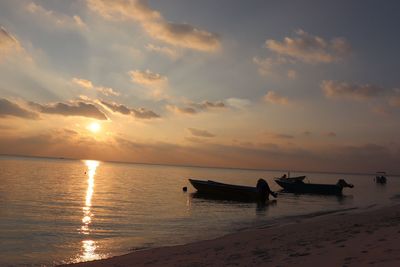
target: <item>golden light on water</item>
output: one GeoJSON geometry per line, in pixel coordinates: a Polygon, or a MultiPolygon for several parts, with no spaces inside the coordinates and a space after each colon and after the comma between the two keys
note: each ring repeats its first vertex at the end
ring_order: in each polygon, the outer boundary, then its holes
{"type": "MultiPolygon", "coordinates": [[[[92,202],[92,198],[94,191],[94,181],[96,170],[100,163],[94,160],[85,160],[84,162],[87,167],[87,172],[86,170],[87,178],[87,187],[85,200],[85,204],[82,209],[83,210],[82,225],[80,229],[80,232],[85,235],[89,236],[91,231],[90,229],[90,225],[92,221],[93,214],[91,210],[92,202]]],[[[92,260],[100,258],[100,257],[95,251],[97,247],[96,242],[90,239],[86,239],[82,241],[82,250],[83,252],[79,260],[86,261],[92,260]]]]}

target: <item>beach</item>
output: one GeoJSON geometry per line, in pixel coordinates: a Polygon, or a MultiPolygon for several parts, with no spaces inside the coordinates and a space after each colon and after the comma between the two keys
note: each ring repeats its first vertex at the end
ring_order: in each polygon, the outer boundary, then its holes
{"type": "Polygon", "coordinates": [[[196,242],[183,245],[156,248],[134,252],[124,255],[96,261],[73,264],[64,266],[86,267],[109,266],[245,266],[400,266],[400,205],[392,205],[378,208],[374,207],[362,210],[356,209],[341,211],[318,216],[314,215],[294,217],[281,224],[250,229],[227,235],[216,239],[196,242]]]}

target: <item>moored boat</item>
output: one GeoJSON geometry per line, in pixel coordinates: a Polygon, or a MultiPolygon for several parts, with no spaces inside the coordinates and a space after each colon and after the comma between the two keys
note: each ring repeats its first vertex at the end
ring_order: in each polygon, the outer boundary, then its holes
{"type": "Polygon", "coordinates": [[[354,188],[353,184],[349,184],[343,179],[339,179],[336,184],[321,184],[305,183],[301,180],[289,180],[286,178],[279,178],[274,181],[285,190],[284,191],[295,193],[319,194],[330,195],[341,195],[344,187],[354,188]]]}
{"type": "Polygon", "coordinates": [[[267,182],[263,179],[259,179],[256,187],[247,186],[230,184],[222,183],[209,180],[203,180],[189,179],[190,182],[199,194],[203,194],[207,196],[211,196],[224,199],[243,201],[265,201],[269,199],[270,194],[276,197],[276,193],[272,192],[269,187],[267,182]]]}
{"type": "Polygon", "coordinates": [[[303,181],[306,177],[307,176],[302,176],[288,177],[285,175],[281,176],[283,177],[275,177],[275,179],[278,179],[290,181],[303,181]]]}
{"type": "Polygon", "coordinates": [[[381,184],[386,184],[387,180],[386,176],[386,172],[381,172],[383,171],[379,172],[376,173],[375,182],[381,184]]]}

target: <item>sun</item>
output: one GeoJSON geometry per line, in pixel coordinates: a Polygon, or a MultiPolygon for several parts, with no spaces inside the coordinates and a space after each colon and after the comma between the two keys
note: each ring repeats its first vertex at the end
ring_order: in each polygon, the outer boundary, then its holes
{"type": "Polygon", "coordinates": [[[87,129],[93,133],[98,133],[101,129],[101,128],[100,124],[96,122],[92,122],[92,123],[88,125],[87,129]]]}

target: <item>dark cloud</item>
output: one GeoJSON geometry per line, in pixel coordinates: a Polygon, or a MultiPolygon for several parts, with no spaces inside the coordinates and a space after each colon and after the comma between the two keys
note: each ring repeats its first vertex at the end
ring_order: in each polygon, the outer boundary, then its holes
{"type": "Polygon", "coordinates": [[[48,104],[44,105],[32,102],[29,103],[30,106],[38,110],[39,112],[47,114],[56,114],[66,116],[79,116],[93,118],[101,120],[108,120],[104,113],[99,110],[95,105],[79,101],[74,103],[60,103],[62,102],[52,104],[48,104]]]}
{"type": "Polygon", "coordinates": [[[3,98],[0,98],[0,117],[13,116],[22,118],[27,119],[37,119],[39,118],[38,114],[35,113],[25,109],[19,106],[19,105],[8,100],[3,98]]]}
{"type": "Polygon", "coordinates": [[[193,103],[195,102],[190,103],[185,106],[181,107],[174,105],[167,105],[166,108],[171,111],[178,114],[187,114],[191,115],[196,114],[200,112],[203,112],[217,109],[221,109],[226,108],[226,105],[221,101],[212,102],[210,101],[205,101],[198,103],[193,103]]]}
{"type": "Polygon", "coordinates": [[[159,118],[160,116],[154,112],[154,111],[143,108],[130,108],[125,106],[125,105],[114,103],[109,103],[105,101],[101,101],[102,104],[114,112],[116,112],[125,115],[132,115],[137,118],[142,119],[150,119],[159,118]]]}
{"type": "Polygon", "coordinates": [[[340,82],[329,80],[324,80],[321,84],[321,88],[327,98],[345,98],[355,100],[363,100],[381,96],[385,94],[389,93],[389,91],[382,88],[374,85],[364,84],[365,85],[344,82],[340,82]]]}
{"type": "Polygon", "coordinates": [[[131,114],[131,110],[127,107],[121,104],[112,103],[104,102],[106,101],[101,101],[101,103],[114,112],[117,112],[122,114],[127,115],[131,114]]]}
{"type": "Polygon", "coordinates": [[[148,119],[159,118],[160,116],[154,112],[150,110],[144,109],[146,108],[142,108],[134,109],[132,108],[131,110],[135,117],[137,118],[144,119],[148,119]]]}
{"type": "Polygon", "coordinates": [[[200,137],[204,137],[208,138],[215,137],[215,135],[205,130],[198,129],[194,128],[187,128],[188,131],[194,136],[200,137]]]}
{"type": "Polygon", "coordinates": [[[215,108],[224,108],[227,106],[221,101],[212,102],[208,101],[202,101],[204,102],[196,103],[191,103],[190,105],[198,109],[205,110],[215,108]]]}

